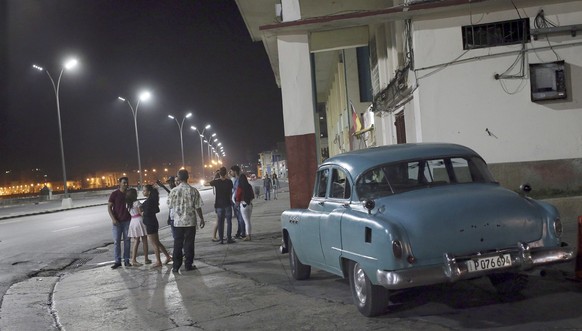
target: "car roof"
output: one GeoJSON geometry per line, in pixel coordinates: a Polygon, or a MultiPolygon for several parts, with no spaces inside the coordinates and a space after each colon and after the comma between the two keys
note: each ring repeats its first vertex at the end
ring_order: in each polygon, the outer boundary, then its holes
{"type": "Polygon", "coordinates": [[[401,144],[380,146],[357,150],[336,155],[325,160],[319,167],[333,164],[338,165],[349,171],[354,179],[364,171],[381,164],[391,163],[406,160],[432,158],[454,155],[470,155],[480,157],[475,151],[467,147],[461,145],[448,143],[411,143],[409,144],[401,144]]]}

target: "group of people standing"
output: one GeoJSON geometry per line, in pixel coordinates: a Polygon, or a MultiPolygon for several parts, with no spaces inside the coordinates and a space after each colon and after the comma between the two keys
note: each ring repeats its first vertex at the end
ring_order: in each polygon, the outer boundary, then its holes
{"type": "Polygon", "coordinates": [[[254,193],[246,175],[241,173],[240,167],[234,164],[227,173],[226,167],[221,167],[218,171],[214,179],[207,184],[214,187],[215,191],[215,209],[217,216],[217,223],[214,229],[212,241],[221,244],[227,243],[228,244],[235,242],[234,238],[246,241],[252,241],[251,228],[252,201],[254,198],[254,193]],[[233,213],[237,221],[237,231],[234,237],[232,235],[232,223],[233,213]],[[225,220],[227,225],[226,238],[224,236],[224,228],[225,220]],[[228,173],[230,178],[226,177],[228,173]]]}
{"type": "Polygon", "coordinates": [[[123,258],[125,266],[140,266],[136,259],[139,245],[142,241],[144,254],[144,263],[151,264],[152,262],[148,257],[148,241],[152,243],[156,260],[152,267],[162,267],[161,254],[162,252],[166,258],[164,264],[170,263],[173,259],[159,239],[158,233],[159,225],[156,215],[159,211],[159,192],[151,185],[144,185],[143,194],[146,198],[144,202],[140,203],[137,198],[137,190],[132,188],[128,188],[128,177],[121,177],[119,180],[119,188],[110,195],[108,203],[108,212],[112,222],[112,230],[114,242],[114,257],[115,261],[111,269],[115,269],[121,266],[121,239],[124,243],[123,258]],[[131,239],[134,238],[132,246],[131,239]]]}
{"type": "MultiPolygon", "coordinates": [[[[141,204],[138,200],[137,189],[128,188],[128,177],[119,178],[119,188],[110,195],[108,205],[108,212],[112,222],[112,231],[114,242],[114,263],[111,269],[116,269],[122,265],[121,241],[123,241],[123,261],[126,266],[140,266],[137,257],[140,241],[143,246],[144,264],[150,264],[148,248],[148,241],[153,245],[156,262],[151,267],[162,267],[161,254],[165,255],[164,265],[173,261],[172,272],[178,272],[183,263],[186,271],[196,269],[194,262],[194,245],[197,227],[203,228],[205,223],[201,207],[203,203],[199,191],[188,183],[189,175],[187,169],[178,170],[176,181],[172,176],[168,181],[171,189],[168,189],[158,181],[159,185],[168,191],[167,203],[169,210],[168,223],[171,227],[174,240],[173,256],[169,254],[164,245],[160,242],[158,234],[159,224],[156,215],[159,211],[159,191],[151,185],[144,185],[143,195],[147,198],[141,204]]],[[[235,242],[232,236],[232,221],[233,213],[237,220],[238,228],[234,238],[251,241],[251,218],[254,193],[246,175],[241,173],[240,167],[235,164],[227,174],[225,166],[219,169],[217,177],[207,184],[214,187],[216,196],[214,205],[217,216],[217,225],[214,230],[213,241],[230,244],[235,242]],[[227,226],[226,239],[224,235],[224,224],[226,220],[227,226]]]]}

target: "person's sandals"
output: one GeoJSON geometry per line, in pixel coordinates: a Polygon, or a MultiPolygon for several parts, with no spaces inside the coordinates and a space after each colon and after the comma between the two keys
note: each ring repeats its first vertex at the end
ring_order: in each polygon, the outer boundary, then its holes
{"type": "Polygon", "coordinates": [[[130,263],[132,267],[138,267],[142,265],[142,264],[136,261],[134,262],[132,262],[130,263]]]}
{"type": "Polygon", "coordinates": [[[165,260],[164,264],[166,265],[173,261],[173,257],[171,256],[170,256],[165,260]]]}
{"type": "Polygon", "coordinates": [[[147,259],[146,259],[144,263],[146,264],[150,264],[153,262],[151,260],[147,259]]]}
{"type": "Polygon", "coordinates": [[[152,264],[151,268],[154,269],[152,268],[157,268],[162,267],[162,264],[160,263],[154,263],[156,264],[152,264]]]}

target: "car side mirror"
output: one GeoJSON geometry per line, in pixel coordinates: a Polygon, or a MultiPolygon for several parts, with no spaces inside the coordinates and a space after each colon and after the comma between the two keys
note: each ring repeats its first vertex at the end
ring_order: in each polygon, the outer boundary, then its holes
{"type": "Polygon", "coordinates": [[[366,209],[368,210],[368,214],[371,214],[371,210],[375,208],[375,201],[370,199],[371,200],[365,200],[363,204],[366,209]]]}
{"type": "Polygon", "coordinates": [[[526,196],[531,192],[532,188],[530,184],[526,183],[521,185],[520,184],[520,189],[524,194],[526,196]]]}

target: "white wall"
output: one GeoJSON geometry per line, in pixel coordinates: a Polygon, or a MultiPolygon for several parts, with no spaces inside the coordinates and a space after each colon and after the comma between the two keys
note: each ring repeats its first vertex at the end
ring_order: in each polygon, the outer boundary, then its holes
{"type": "Polygon", "coordinates": [[[309,51],[308,37],[305,33],[304,35],[283,35],[278,37],[278,44],[282,99],[285,136],[292,136],[308,134],[315,132],[315,124],[311,74],[311,65],[309,51]]]}
{"type": "MultiPolygon", "coordinates": [[[[575,46],[555,47],[554,51],[565,61],[569,69],[567,73],[569,99],[542,103],[530,102],[530,86],[529,75],[523,80],[494,80],[494,74],[504,72],[516,60],[517,54],[492,57],[486,56],[520,49],[521,45],[496,47],[469,51],[463,55],[461,26],[471,24],[470,16],[413,21],[413,39],[418,82],[419,86],[414,99],[409,105],[414,105],[420,118],[406,121],[406,128],[409,141],[436,141],[460,143],[475,149],[490,163],[497,163],[577,158],[582,157],[582,32],[576,36],[549,37],[552,45],[561,46],[570,43],[579,43],[575,46]],[[452,63],[445,68],[421,69],[434,65],[453,62],[459,57],[464,59],[480,56],[483,58],[456,64],[452,63]],[[414,125],[422,125],[421,131],[414,125]],[[504,91],[502,83],[509,92],[504,91]]],[[[543,6],[547,18],[562,25],[582,24],[582,1],[569,4],[543,6]]],[[[473,13],[473,24],[501,21],[518,18],[515,11],[482,14],[473,13]]],[[[535,63],[556,61],[556,56],[550,49],[527,52],[527,58],[530,63],[535,63]]],[[[540,8],[519,9],[522,17],[527,14],[532,25],[535,16],[540,8]]],[[[546,47],[548,42],[545,38],[528,44],[527,49],[546,47]]]]}

